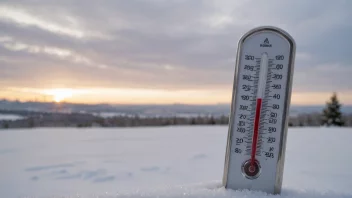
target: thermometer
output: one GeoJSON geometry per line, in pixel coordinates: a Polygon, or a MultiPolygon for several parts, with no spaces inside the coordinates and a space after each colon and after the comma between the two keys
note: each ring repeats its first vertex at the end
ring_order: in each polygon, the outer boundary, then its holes
{"type": "Polygon", "coordinates": [[[289,109],[290,103],[295,54],[295,41],[289,34],[279,28],[268,26],[253,29],[243,35],[238,44],[230,118],[224,171],[223,182],[224,188],[237,189],[245,189],[263,191],[272,194],[277,194],[281,192],[282,178],[283,172],[289,109]]]}

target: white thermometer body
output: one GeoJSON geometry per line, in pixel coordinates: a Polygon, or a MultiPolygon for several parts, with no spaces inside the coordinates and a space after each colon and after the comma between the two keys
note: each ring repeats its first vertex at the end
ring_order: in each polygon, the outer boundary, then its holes
{"type": "Polygon", "coordinates": [[[274,194],[280,193],[281,190],[288,121],[295,53],[295,43],[292,37],[282,30],[274,27],[260,27],[252,30],[245,34],[239,42],[238,47],[233,89],[232,101],[225,164],[223,183],[226,188],[237,189],[250,189],[263,191],[274,194]]]}

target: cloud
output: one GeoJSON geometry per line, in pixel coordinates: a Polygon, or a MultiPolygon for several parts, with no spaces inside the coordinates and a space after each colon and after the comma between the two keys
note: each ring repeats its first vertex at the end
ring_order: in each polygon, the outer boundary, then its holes
{"type": "Polygon", "coordinates": [[[62,34],[79,38],[83,38],[85,36],[84,32],[77,29],[73,29],[59,25],[49,21],[46,21],[38,17],[32,15],[23,10],[9,7],[1,6],[0,9],[0,19],[3,20],[8,20],[17,24],[25,26],[35,26],[44,30],[56,33],[62,34]]]}
{"type": "Polygon", "coordinates": [[[16,52],[17,51],[22,51],[33,54],[42,54],[50,56],[64,60],[70,61],[75,63],[79,63],[87,66],[101,68],[106,68],[109,66],[98,64],[96,64],[88,58],[79,54],[76,53],[68,49],[58,48],[57,47],[45,46],[31,45],[29,44],[16,41],[10,37],[0,37],[0,46],[1,46],[8,50],[16,52]]]}
{"type": "Polygon", "coordinates": [[[297,48],[294,82],[294,90],[304,92],[315,91],[326,92],[351,89],[348,85],[352,83],[350,76],[352,66],[350,52],[352,28],[348,22],[352,20],[352,15],[349,9],[352,5],[349,1],[281,1],[266,1],[260,2],[252,0],[240,1],[181,0],[119,1],[91,1],[79,0],[75,1],[33,0],[26,1],[16,0],[0,2],[0,48],[1,56],[0,61],[3,66],[3,85],[19,84],[28,85],[31,79],[41,79],[30,83],[33,87],[46,85],[51,87],[64,84],[68,86],[87,87],[92,86],[103,87],[163,89],[167,90],[208,89],[222,89],[231,91],[236,51],[238,39],[249,29],[262,25],[272,25],[280,27],[289,32],[296,40],[297,48]],[[42,76],[43,71],[46,75],[42,76]]]}

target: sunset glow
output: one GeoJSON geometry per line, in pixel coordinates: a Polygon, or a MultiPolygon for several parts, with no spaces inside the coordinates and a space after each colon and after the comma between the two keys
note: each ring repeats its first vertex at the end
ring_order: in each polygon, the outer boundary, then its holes
{"type": "Polygon", "coordinates": [[[73,95],[73,91],[70,89],[53,89],[49,90],[43,92],[46,94],[52,96],[54,101],[58,103],[63,101],[64,100],[72,97],[73,95]]]}
{"type": "MultiPolygon", "coordinates": [[[[203,89],[199,90],[195,89],[191,90],[174,90],[152,89],[137,89],[109,88],[93,87],[91,88],[52,88],[44,89],[22,88],[13,88],[5,90],[0,93],[0,98],[6,98],[10,100],[33,101],[48,102],[64,102],[75,103],[96,104],[100,103],[121,104],[173,104],[177,103],[182,104],[193,104],[197,105],[212,104],[229,104],[231,101],[231,88],[225,89],[203,89]]],[[[333,92],[305,92],[293,91],[291,99],[291,105],[324,105],[333,92]]],[[[348,91],[342,91],[337,93],[342,103],[346,105],[351,105],[352,97],[352,92],[348,91]]]]}

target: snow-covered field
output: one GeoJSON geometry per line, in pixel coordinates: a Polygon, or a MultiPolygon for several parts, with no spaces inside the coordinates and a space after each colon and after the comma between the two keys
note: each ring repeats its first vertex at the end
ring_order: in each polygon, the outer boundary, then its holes
{"type": "Polygon", "coordinates": [[[25,117],[19,115],[7,114],[0,114],[0,120],[13,120],[24,119],[25,117]]]}
{"type": "Polygon", "coordinates": [[[0,130],[0,198],[25,197],[162,197],[214,198],[237,197],[241,198],[270,197],[299,197],[303,198],[314,197],[352,197],[352,143],[352,128],[289,128],[282,195],[278,196],[270,195],[260,192],[236,191],[226,190],[221,187],[227,134],[227,126],[195,126],[191,127],[122,128],[114,128],[110,129],[92,128],[84,129],[66,128],[52,129],[48,128],[21,130],[0,130]]]}

